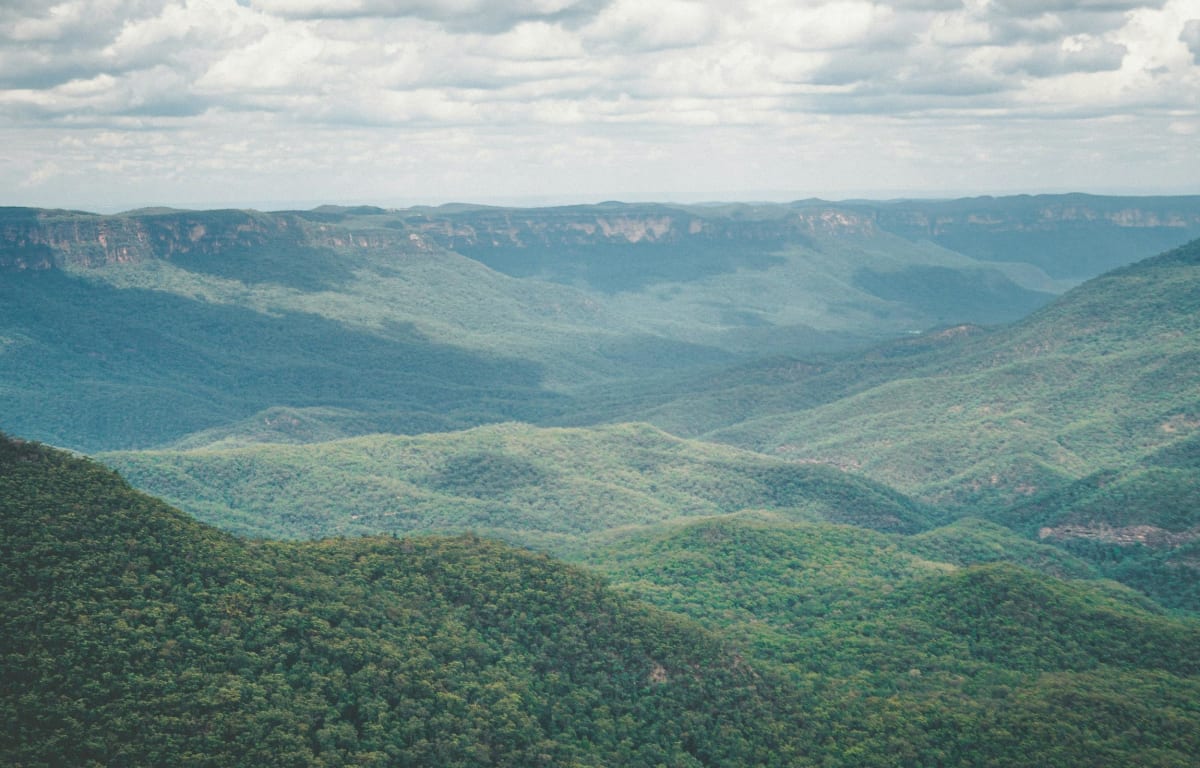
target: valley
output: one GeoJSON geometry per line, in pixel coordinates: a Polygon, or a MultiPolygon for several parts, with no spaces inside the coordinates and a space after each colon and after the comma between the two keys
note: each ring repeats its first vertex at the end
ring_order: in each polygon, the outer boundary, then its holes
{"type": "Polygon", "coordinates": [[[1050,195],[932,201],[692,205],[606,203],[534,210],[465,205],[387,209],[364,206],[276,212],[146,209],[111,216],[36,208],[0,210],[0,454],[4,733],[0,754],[12,764],[80,763],[267,765],[1191,765],[1200,741],[1200,199],[1050,195]]]}

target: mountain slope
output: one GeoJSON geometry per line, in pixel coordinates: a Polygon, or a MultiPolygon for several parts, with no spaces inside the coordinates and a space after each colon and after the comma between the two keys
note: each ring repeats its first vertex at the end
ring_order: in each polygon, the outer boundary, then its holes
{"type": "Polygon", "coordinates": [[[1195,435],[1159,450],[1126,469],[1099,471],[1063,488],[1055,489],[1003,511],[997,518],[1013,528],[1091,560],[1102,572],[1151,594],[1162,604],[1200,613],[1200,483],[1200,436],[1195,435]]]}
{"type": "Polygon", "coordinates": [[[75,764],[318,766],[338,765],[824,766],[1080,764],[1187,766],[1200,746],[1200,626],[1148,612],[1125,591],[1058,582],[1005,564],[964,568],[925,559],[907,547],[913,539],[847,527],[744,516],[705,520],[614,539],[605,561],[620,590],[583,571],[474,537],[414,539],[371,538],[299,544],[241,541],[210,529],[137,492],[97,464],[32,444],[1,439],[0,455],[0,758],[10,765],[75,764]],[[693,614],[732,640],[624,596],[629,591],[693,614]]]}
{"type": "Polygon", "coordinates": [[[1101,467],[1125,467],[1155,449],[1187,437],[1200,423],[1200,379],[1195,376],[1200,358],[1200,240],[1182,248],[1092,280],[1026,320],[995,333],[978,336],[968,333],[894,371],[891,378],[847,397],[806,409],[747,421],[709,434],[720,441],[779,455],[859,467],[865,474],[927,499],[964,508],[1001,505],[1084,476],[1101,467]]]}
{"type": "Polygon", "coordinates": [[[616,595],[593,576],[537,556],[473,538],[409,540],[373,539],[306,544],[246,543],[216,532],[137,492],[97,465],[31,444],[3,439],[0,444],[0,758],[7,764],[297,766],[364,765],[802,765],[798,700],[783,683],[739,660],[732,650],[692,624],[616,595]]]}
{"type": "Polygon", "coordinates": [[[930,526],[929,510],[888,489],[829,467],[791,463],[730,448],[683,440],[645,425],[630,424],[588,429],[540,429],[516,423],[452,433],[406,437],[380,435],[307,445],[211,446],[192,450],[107,453],[98,457],[124,474],[140,488],[160,496],[207,521],[242,532],[289,537],[314,537],[348,533],[473,530],[556,548],[595,531],[756,507],[786,510],[797,517],[852,523],[882,530],[912,532],[930,526]]]}
{"type": "Polygon", "coordinates": [[[0,360],[6,427],[79,448],[155,445],[188,433],[244,418],[275,405],[337,407],[374,413],[377,421],[399,431],[424,431],[534,415],[554,394],[542,392],[542,371],[536,363],[439,344],[410,326],[396,325],[370,330],[302,311],[266,312],[234,304],[206,301],[157,290],[120,289],[51,271],[28,274],[9,274],[0,279],[0,324],[6,334],[0,360]]]}
{"type": "MultiPolygon", "coordinates": [[[[583,392],[586,410],[607,421],[631,419],[591,398],[592,388],[636,387],[767,355],[825,354],[946,323],[1007,321],[1025,314],[1102,262],[1084,261],[1056,280],[1012,251],[984,260],[936,245],[937,225],[923,236],[912,227],[926,213],[891,216],[888,205],[807,201],[789,205],[674,206],[615,204],[545,209],[495,209],[467,206],[389,211],[370,207],[292,212],[142,210],[114,216],[35,209],[0,209],[0,401],[10,430],[85,450],[162,446],[197,432],[246,433],[283,411],[309,424],[313,433],[336,438],[379,431],[424,432],[516,419],[544,423],[576,423],[575,394],[583,392]]],[[[1066,222],[1122,227],[1137,242],[1184,236],[1195,223],[1190,198],[1165,201],[1103,200],[1088,205],[1118,207],[1123,216],[1045,215],[1031,228],[1021,217],[995,219],[1035,240],[1066,222]]],[[[989,204],[976,201],[965,216],[973,222],[989,204]]]]}
{"type": "Polygon", "coordinates": [[[905,537],[825,524],[787,522],[767,516],[737,516],[699,521],[615,538],[587,558],[628,592],[733,634],[751,659],[770,660],[809,686],[820,724],[856,746],[849,752],[863,764],[946,765],[1079,764],[1088,763],[1185,765],[1194,750],[1200,688],[1200,624],[1164,617],[1152,603],[1108,582],[1064,582],[1002,562],[979,566],[979,553],[944,536],[937,548],[968,566],[930,559],[929,534],[905,537]]]}

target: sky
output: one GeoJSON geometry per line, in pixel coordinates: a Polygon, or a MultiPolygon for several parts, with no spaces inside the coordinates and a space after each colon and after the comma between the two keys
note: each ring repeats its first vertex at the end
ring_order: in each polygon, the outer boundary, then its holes
{"type": "Polygon", "coordinates": [[[332,203],[401,206],[459,201],[517,205],[650,200],[681,202],[919,197],[1078,191],[1105,194],[1200,194],[1200,0],[563,0],[0,0],[0,203],[112,212],[140,206],[286,208],[332,203]]]}

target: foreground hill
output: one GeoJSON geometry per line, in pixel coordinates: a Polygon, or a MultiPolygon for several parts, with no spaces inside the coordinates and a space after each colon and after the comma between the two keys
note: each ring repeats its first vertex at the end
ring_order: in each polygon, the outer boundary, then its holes
{"type": "Polygon", "coordinates": [[[1200,497],[1200,434],[1170,445],[1121,470],[1101,470],[1063,488],[1057,488],[1004,511],[997,518],[1017,530],[1059,546],[1095,562],[1104,573],[1147,592],[1165,605],[1200,613],[1200,497]]]}
{"type": "Polygon", "coordinates": [[[1112,765],[1188,766],[1200,748],[1200,626],[1156,615],[1123,590],[1060,582],[1006,564],[964,568],[927,558],[958,540],[984,541],[987,531],[905,537],[843,526],[747,516],[704,520],[614,539],[605,561],[620,590],[577,568],[473,537],[414,539],[372,538],[301,544],[239,541],[196,522],[126,486],[116,475],[84,459],[7,439],[0,441],[0,759],[12,765],[570,765],[677,766],[1112,765]],[[644,607],[629,590],[694,615],[726,638],[672,613],[644,607]]]}
{"type": "Polygon", "coordinates": [[[583,429],[545,429],[506,423],[460,432],[408,437],[381,435],[302,445],[254,444],[243,446],[214,445],[190,450],[107,453],[98,456],[144,489],[215,525],[245,533],[293,538],[385,532],[473,531],[558,548],[593,532],[687,517],[734,512],[747,508],[786,510],[794,517],[850,523],[887,531],[914,532],[931,526],[929,510],[889,489],[830,467],[789,462],[723,446],[679,439],[650,426],[632,424],[583,429]]]}
{"type": "Polygon", "coordinates": [[[305,544],[246,543],[218,533],[131,489],[107,469],[39,446],[2,439],[0,451],[0,760],[9,765],[434,766],[505,765],[803,765],[799,703],[787,686],[742,661],[730,648],[691,624],[617,595],[594,576],[537,556],[473,538],[412,540],[370,539],[305,544]]]}
{"type": "MultiPolygon", "coordinates": [[[[749,658],[768,660],[794,673],[813,701],[810,717],[854,746],[844,755],[863,765],[1095,765],[1189,764],[1200,747],[1200,623],[1163,617],[1147,600],[1111,583],[1063,581],[1004,562],[973,566],[994,556],[986,547],[1005,543],[1006,535],[981,523],[908,537],[819,523],[796,523],[765,514],[695,521],[617,538],[588,558],[623,588],[651,602],[690,615],[737,638],[749,658]]],[[[1050,547],[1028,544],[1023,559],[1041,567],[1087,569],[1050,547]]]]}
{"type": "Polygon", "coordinates": [[[506,209],[454,206],[432,209],[325,208],[303,212],[142,210],[114,216],[39,209],[0,209],[0,406],[9,429],[57,444],[90,451],[165,445],[197,432],[247,433],[271,424],[271,439],[301,442],[385,431],[411,433],[459,429],[494,422],[576,423],[580,405],[603,420],[628,420],[590,395],[593,390],[657,381],[668,391],[683,374],[733,365],[766,355],[813,355],[854,348],[945,323],[998,323],[1022,317],[1068,286],[1109,266],[1116,257],[1104,243],[1119,243],[1128,262],[1167,242],[1181,242],[1200,225],[1200,201],[1190,199],[1054,198],[961,201],[961,205],[798,202],[790,205],[675,206],[618,204],[541,209],[506,209]],[[992,246],[983,256],[945,248],[962,231],[992,246]],[[1051,267],[1048,243],[1074,243],[1069,262],[1051,267]]]}

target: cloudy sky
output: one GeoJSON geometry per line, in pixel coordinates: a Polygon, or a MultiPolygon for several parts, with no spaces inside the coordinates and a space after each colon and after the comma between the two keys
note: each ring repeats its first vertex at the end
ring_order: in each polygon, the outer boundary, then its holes
{"type": "Polygon", "coordinates": [[[282,207],[326,202],[395,205],[465,201],[529,204],[615,199],[680,201],[964,195],[1013,192],[1200,193],[1200,0],[429,0],[0,0],[0,205],[64,206],[109,211],[144,205],[282,207]]]}

